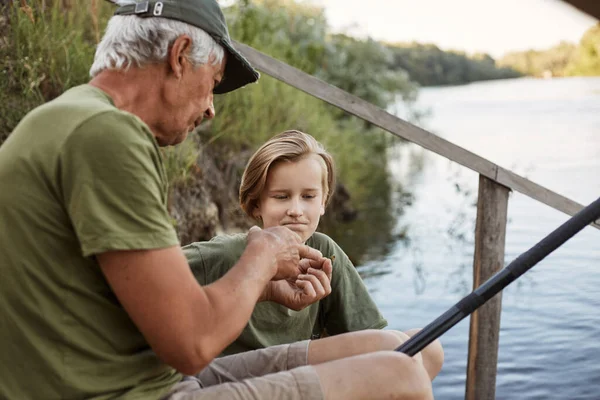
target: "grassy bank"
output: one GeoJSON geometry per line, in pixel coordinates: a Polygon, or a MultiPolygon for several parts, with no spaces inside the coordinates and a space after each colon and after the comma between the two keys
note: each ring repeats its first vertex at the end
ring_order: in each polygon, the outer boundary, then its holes
{"type": "MultiPolygon", "coordinates": [[[[200,218],[192,209],[178,210],[178,204],[187,204],[185,196],[206,197],[196,207],[216,208],[222,222],[226,211],[237,207],[235,200],[236,185],[247,157],[270,136],[286,129],[299,129],[310,133],[325,144],[336,159],[339,179],[346,187],[355,204],[368,204],[373,197],[388,196],[373,188],[376,182],[381,189],[387,186],[386,156],[385,150],[392,140],[390,136],[316,99],[267,76],[263,76],[258,84],[215,99],[218,118],[204,125],[181,146],[163,150],[172,190],[172,213],[179,226],[180,233],[190,240],[206,239],[220,230],[218,225],[201,229],[202,233],[186,234],[187,219],[200,218]],[[200,155],[212,158],[206,162],[200,155]],[[219,166],[210,170],[207,165],[219,166]]],[[[3,10],[0,31],[3,42],[0,48],[0,142],[5,139],[23,116],[32,108],[54,98],[68,88],[87,82],[95,47],[114,8],[111,4],[100,0],[26,0],[3,10]]],[[[383,64],[378,61],[389,56],[382,45],[370,46],[371,58],[359,57],[365,46],[364,41],[329,39],[323,9],[298,5],[294,2],[280,1],[239,2],[226,10],[233,38],[242,41],[325,80],[335,80],[337,85],[385,108],[393,98],[393,92],[401,92],[408,101],[414,100],[417,88],[404,73],[386,72],[386,80],[376,78],[383,64]],[[338,73],[340,64],[365,73],[351,76],[338,73]]]]}

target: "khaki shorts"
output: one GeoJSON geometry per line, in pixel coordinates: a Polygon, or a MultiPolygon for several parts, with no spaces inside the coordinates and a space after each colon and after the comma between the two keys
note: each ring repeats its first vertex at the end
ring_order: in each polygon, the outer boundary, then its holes
{"type": "Polygon", "coordinates": [[[216,359],[196,376],[187,376],[175,386],[163,400],[268,400],[272,399],[293,400],[322,400],[324,396],[315,368],[307,365],[308,348],[309,340],[295,343],[275,346],[216,359]]]}

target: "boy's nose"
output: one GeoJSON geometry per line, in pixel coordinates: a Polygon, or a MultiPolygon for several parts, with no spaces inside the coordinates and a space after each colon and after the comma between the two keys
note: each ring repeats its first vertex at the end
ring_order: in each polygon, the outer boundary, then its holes
{"type": "Polygon", "coordinates": [[[287,215],[291,217],[297,217],[302,215],[302,211],[298,204],[294,203],[289,207],[287,211],[287,215]]]}

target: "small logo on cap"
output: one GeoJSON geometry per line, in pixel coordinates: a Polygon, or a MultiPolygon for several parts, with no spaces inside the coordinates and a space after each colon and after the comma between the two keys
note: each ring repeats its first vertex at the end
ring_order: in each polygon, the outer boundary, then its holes
{"type": "Polygon", "coordinates": [[[149,8],[149,2],[147,1],[143,1],[145,2],[140,2],[135,4],[135,14],[138,14],[147,12],[149,8]]]}

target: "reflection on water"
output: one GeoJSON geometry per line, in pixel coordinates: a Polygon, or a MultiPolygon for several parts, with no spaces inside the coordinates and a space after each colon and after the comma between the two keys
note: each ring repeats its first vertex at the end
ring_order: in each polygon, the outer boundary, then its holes
{"type": "MultiPolygon", "coordinates": [[[[339,216],[329,210],[321,219],[319,230],[336,239],[337,243],[342,247],[355,264],[363,263],[369,260],[381,258],[390,252],[393,245],[404,240],[405,232],[395,229],[397,222],[402,216],[407,205],[411,204],[412,198],[410,193],[406,191],[401,183],[393,180],[391,175],[387,171],[379,169],[372,165],[365,165],[373,170],[368,174],[369,179],[363,183],[364,187],[360,195],[351,198],[352,207],[356,212],[355,218],[351,221],[342,223],[339,216]]],[[[378,270],[375,274],[380,274],[383,272],[378,270]]]]}
{"type": "MultiPolygon", "coordinates": [[[[475,221],[478,175],[473,172],[411,144],[393,150],[390,156],[390,180],[372,181],[374,198],[351,228],[341,224],[330,234],[353,256],[375,300],[394,329],[404,329],[426,325],[472,290],[473,234],[475,221]],[[375,204],[395,210],[376,210],[375,204]],[[391,206],[401,204],[400,212],[391,206]]],[[[453,142],[583,204],[588,204],[600,195],[600,78],[571,78],[547,80],[522,79],[477,83],[464,86],[422,89],[421,104],[431,109],[431,118],[422,126],[453,142]]],[[[597,343],[600,330],[600,230],[588,227],[503,291],[497,386],[497,399],[600,399],[600,347],[597,343]]],[[[505,262],[510,262],[564,222],[568,217],[518,193],[511,193],[509,204],[505,262]]],[[[464,399],[469,322],[466,318],[442,337],[446,353],[444,369],[434,383],[434,394],[441,399],[464,399]]]]}

